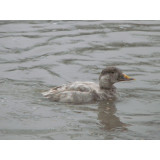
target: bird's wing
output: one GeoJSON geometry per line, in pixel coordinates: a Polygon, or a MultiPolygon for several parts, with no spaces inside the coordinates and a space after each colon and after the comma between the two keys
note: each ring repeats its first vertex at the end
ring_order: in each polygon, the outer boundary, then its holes
{"type": "Polygon", "coordinates": [[[50,95],[57,94],[68,91],[74,91],[85,92],[89,92],[93,90],[96,90],[98,86],[96,86],[98,85],[92,82],[75,82],[73,83],[72,83],[56,87],[53,88],[48,91],[41,93],[45,96],[48,97],[50,95]]]}

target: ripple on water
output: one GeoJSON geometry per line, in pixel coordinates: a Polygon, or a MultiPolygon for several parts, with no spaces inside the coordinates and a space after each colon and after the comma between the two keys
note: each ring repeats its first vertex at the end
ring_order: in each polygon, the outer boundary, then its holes
{"type": "Polygon", "coordinates": [[[0,50],[1,54],[0,61],[0,71],[1,75],[0,80],[0,139],[160,139],[158,127],[160,115],[159,104],[160,89],[159,88],[160,47],[159,43],[160,39],[160,21],[0,21],[0,45],[0,50]],[[118,101],[100,103],[83,105],[74,105],[62,104],[51,102],[42,97],[41,92],[51,87],[78,80],[98,82],[99,74],[104,67],[112,65],[119,67],[127,74],[134,77],[137,81],[131,82],[117,83],[116,86],[120,96],[118,101]]]}

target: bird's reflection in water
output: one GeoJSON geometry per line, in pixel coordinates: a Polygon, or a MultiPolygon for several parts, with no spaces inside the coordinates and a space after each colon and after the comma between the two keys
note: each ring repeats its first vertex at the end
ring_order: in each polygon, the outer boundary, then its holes
{"type": "Polygon", "coordinates": [[[104,101],[99,103],[98,108],[98,119],[100,124],[100,128],[104,130],[112,131],[117,129],[126,130],[127,130],[127,125],[119,120],[121,119],[115,115],[117,108],[116,110],[115,102],[112,100],[109,101],[104,101]]]}

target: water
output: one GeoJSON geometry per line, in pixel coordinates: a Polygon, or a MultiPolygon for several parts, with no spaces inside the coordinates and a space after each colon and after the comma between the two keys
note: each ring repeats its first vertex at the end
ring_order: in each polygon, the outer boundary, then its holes
{"type": "Polygon", "coordinates": [[[160,21],[0,21],[0,139],[160,139],[160,64],[160,21]],[[121,69],[127,74],[135,78],[137,81],[127,82],[123,82],[116,84],[120,97],[118,101],[110,101],[101,103],[82,105],[77,105],[57,103],[49,101],[42,96],[41,92],[47,90],[51,87],[78,80],[98,82],[98,77],[101,70],[107,66],[113,65],[121,69]]]}

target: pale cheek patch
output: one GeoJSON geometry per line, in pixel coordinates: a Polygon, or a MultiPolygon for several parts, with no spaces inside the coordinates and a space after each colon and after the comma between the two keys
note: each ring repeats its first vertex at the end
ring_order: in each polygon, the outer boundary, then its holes
{"type": "Polygon", "coordinates": [[[102,82],[104,80],[105,81],[110,79],[110,76],[109,75],[105,75],[101,77],[102,82]]]}

